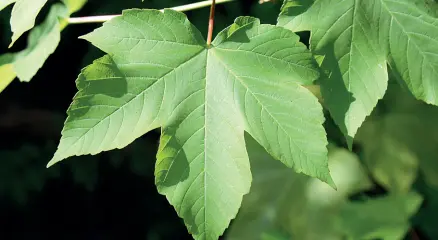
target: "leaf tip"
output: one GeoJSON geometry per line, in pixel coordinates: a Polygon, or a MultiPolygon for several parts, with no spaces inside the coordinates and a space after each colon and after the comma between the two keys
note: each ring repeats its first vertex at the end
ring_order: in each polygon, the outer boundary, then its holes
{"type": "Polygon", "coordinates": [[[11,42],[8,47],[9,48],[11,48],[21,35],[21,34],[19,35],[15,33],[13,33],[11,40],[11,42]]]}
{"type": "Polygon", "coordinates": [[[46,168],[50,168],[51,167],[60,161],[58,159],[57,161],[54,157],[52,160],[50,160],[46,166],[46,168]]]}
{"type": "Polygon", "coordinates": [[[328,176],[324,181],[325,182],[336,191],[338,190],[336,185],[333,179],[330,174],[330,172],[328,176]]]}
{"type": "Polygon", "coordinates": [[[78,37],[78,39],[81,39],[89,41],[89,39],[88,39],[90,34],[92,34],[90,33],[88,34],[86,34],[78,37]]]}

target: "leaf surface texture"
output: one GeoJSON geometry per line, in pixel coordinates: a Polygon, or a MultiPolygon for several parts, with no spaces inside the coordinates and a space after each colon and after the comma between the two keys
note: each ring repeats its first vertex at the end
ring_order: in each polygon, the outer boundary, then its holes
{"type": "Polygon", "coordinates": [[[199,31],[189,22],[184,14],[167,9],[162,13],[156,10],[125,10],[122,16],[113,19],[84,38],[108,54],[83,70],[77,81],[78,92],[69,110],[58,149],[49,165],[75,155],[94,154],[126,146],[145,133],[160,127],[162,133],[157,158],[155,173],[158,190],[165,195],[196,239],[217,239],[236,215],[244,194],[248,193],[251,181],[250,169],[244,137],[245,131],[252,135],[271,155],[296,171],[317,177],[333,186],[327,163],[326,136],[322,125],[324,118],[318,100],[302,85],[312,83],[319,75],[311,55],[295,34],[285,28],[261,24],[258,19],[245,17],[238,18],[233,25],[221,32],[209,48],[199,31]]]}

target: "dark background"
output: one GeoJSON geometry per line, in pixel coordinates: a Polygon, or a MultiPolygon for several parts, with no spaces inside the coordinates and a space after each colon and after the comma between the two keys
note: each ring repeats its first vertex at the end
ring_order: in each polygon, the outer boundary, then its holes
{"type": "MultiPolygon", "coordinates": [[[[56,51],[47,61],[30,83],[20,83],[17,79],[0,94],[0,239],[151,239],[192,239],[181,220],[164,196],[159,195],[154,184],[153,172],[158,141],[159,133],[153,132],[139,139],[125,149],[108,152],[97,155],[71,158],[49,169],[44,168],[56,149],[68,107],[76,91],[75,80],[81,69],[104,54],[87,42],[77,38],[100,26],[100,24],[69,25],[62,33],[61,43],[56,51]]],[[[260,18],[264,23],[275,23],[280,8],[279,4],[266,3],[261,5],[255,0],[244,0],[217,6],[215,33],[230,24],[237,16],[250,15],[260,18]]],[[[111,14],[119,14],[123,8],[160,8],[176,6],[194,2],[186,0],[147,0],[142,3],[140,0],[90,0],[83,9],[73,16],[85,16],[111,14]]],[[[26,47],[26,36],[21,37],[12,49],[7,49],[11,36],[9,20],[12,7],[10,6],[0,13],[0,54],[18,51],[26,47]]],[[[209,10],[207,8],[186,13],[190,19],[206,36],[209,10]]],[[[48,3],[39,16],[37,22],[42,22],[50,7],[48,3]]]]}

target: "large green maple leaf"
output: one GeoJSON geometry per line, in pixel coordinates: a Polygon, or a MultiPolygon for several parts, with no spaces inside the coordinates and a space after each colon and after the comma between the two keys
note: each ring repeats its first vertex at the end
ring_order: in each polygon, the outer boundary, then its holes
{"type": "Polygon", "coordinates": [[[438,39],[438,22],[435,2],[428,0],[328,0],[287,0],[284,4],[282,13],[279,18],[278,25],[297,31],[311,30],[311,48],[316,54],[325,55],[325,60],[322,66],[327,72],[327,79],[321,80],[321,90],[325,101],[334,119],[348,138],[352,138],[365,119],[371,112],[386,91],[388,78],[387,67],[387,62],[403,84],[407,86],[416,97],[429,103],[438,105],[438,39]]]}
{"type": "Polygon", "coordinates": [[[321,107],[317,99],[302,84],[312,84],[319,74],[311,55],[293,32],[280,27],[260,24],[259,20],[248,17],[238,18],[233,25],[221,32],[211,46],[207,45],[200,33],[187,19],[184,14],[170,10],[125,10],[122,15],[106,23],[100,28],[84,37],[108,54],[83,70],[77,81],[79,91],[70,107],[59,147],[49,165],[73,155],[94,154],[104,151],[124,147],[151,130],[161,127],[162,133],[155,171],[156,183],[160,193],[165,194],[196,239],[217,239],[235,216],[240,206],[243,195],[249,191],[251,180],[250,168],[244,138],[244,131],[248,132],[274,157],[295,170],[318,178],[334,186],[328,170],[325,130],[322,125],[324,119],[321,107]]]}

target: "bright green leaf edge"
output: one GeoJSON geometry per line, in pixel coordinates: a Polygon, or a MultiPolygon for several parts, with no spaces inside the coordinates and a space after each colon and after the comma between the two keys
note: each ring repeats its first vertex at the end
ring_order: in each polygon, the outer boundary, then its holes
{"type": "Polygon", "coordinates": [[[36,18],[38,14],[41,10],[48,0],[17,0],[14,5],[12,12],[10,21],[12,32],[13,32],[11,44],[8,47],[12,47],[19,37],[27,31],[33,28],[35,24],[36,18]]]}

